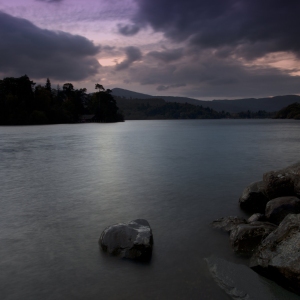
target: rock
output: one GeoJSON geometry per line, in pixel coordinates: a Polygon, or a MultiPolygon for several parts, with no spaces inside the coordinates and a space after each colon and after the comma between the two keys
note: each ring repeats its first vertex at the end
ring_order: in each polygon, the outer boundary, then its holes
{"type": "Polygon", "coordinates": [[[234,216],[231,216],[227,217],[223,217],[213,221],[211,225],[215,228],[225,230],[223,231],[229,232],[234,229],[237,225],[246,223],[246,221],[245,219],[234,216]]]}
{"type": "Polygon", "coordinates": [[[285,290],[276,284],[271,282],[258,274],[243,264],[236,264],[214,256],[209,257],[204,259],[207,263],[209,271],[219,288],[225,291],[230,296],[219,298],[222,299],[247,300],[299,300],[298,296],[285,290]]]}
{"type": "Polygon", "coordinates": [[[263,175],[263,180],[265,184],[265,191],[268,198],[272,199],[284,196],[300,196],[300,163],[297,163],[280,170],[268,172],[263,175]]]}
{"type": "Polygon", "coordinates": [[[258,246],[265,237],[266,237],[273,231],[278,227],[268,222],[261,222],[257,221],[249,224],[241,224],[237,226],[231,231],[230,236],[230,241],[231,245],[236,253],[241,254],[247,256],[251,256],[253,252],[258,246]]]}
{"type": "Polygon", "coordinates": [[[258,221],[265,221],[266,219],[264,214],[258,213],[256,213],[252,215],[247,219],[248,224],[249,223],[250,223],[258,221]]]}
{"type": "Polygon", "coordinates": [[[291,213],[295,214],[300,213],[300,200],[296,197],[290,196],[292,197],[282,197],[276,198],[268,202],[266,208],[265,214],[268,221],[278,225],[287,215],[291,213]]]}
{"type": "Polygon", "coordinates": [[[275,281],[279,284],[299,294],[300,296],[300,218],[300,214],[288,214],[281,223],[278,228],[265,238],[252,257],[250,263],[250,267],[259,273],[275,281]]]}
{"type": "Polygon", "coordinates": [[[153,238],[152,231],[149,224],[146,220],[142,219],[138,219],[130,222],[128,224],[120,223],[107,227],[102,233],[99,240],[99,243],[104,251],[114,255],[120,255],[121,257],[133,259],[150,259],[152,252],[153,238]]]}
{"type": "Polygon", "coordinates": [[[260,182],[255,182],[251,183],[248,187],[245,188],[239,200],[240,206],[243,209],[250,212],[257,213],[264,213],[266,205],[269,199],[267,197],[265,191],[265,183],[262,181],[258,181],[260,182]]]}

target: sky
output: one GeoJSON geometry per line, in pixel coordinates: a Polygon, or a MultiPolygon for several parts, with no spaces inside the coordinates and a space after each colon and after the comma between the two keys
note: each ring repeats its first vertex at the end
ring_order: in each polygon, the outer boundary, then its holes
{"type": "Polygon", "coordinates": [[[44,84],[49,77],[53,87],[70,82],[77,88],[87,88],[89,92],[95,91],[95,84],[100,83],[106,88],[122,88],[153,95],[184,96],[203,100],[269,97],[279,95],[300,94],[300,0],[142,0],[0,0],[0,78],[9,77],[19,77],[26,74],[38,84],[44,84]]]}

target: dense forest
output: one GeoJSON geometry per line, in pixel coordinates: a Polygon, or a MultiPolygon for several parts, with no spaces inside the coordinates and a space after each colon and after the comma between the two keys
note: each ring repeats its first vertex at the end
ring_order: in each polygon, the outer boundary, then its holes
{"type": "Polygon", "coordinates": [[[270,118],[274,117],[274,113],[269,113],[264,111],[252,112],[248,111],[236,113],[218,112],[210,108],[199,105],[195,105],[187,103],[167,102],[165,100],[157,98],[143,99],[128,99],[115,96],[118,106],[121,110],[126,120],[134,120],[157,119],[210,119],[233,118],[245,119],[254,118],[270,118]]]}
{"type": "Polygon", "coordinates": [[[50,80],[48,78],[44,86],[35,84],[27,75],[18,78],[8,77],[0,81],[0,125],[19,125],[42,124],[73,123],[84,121],[83,115],[91,115],[90,121],[99,122],[116,122],[124,120],[123,115],[118,112],[118,108],[116,102],[109,89],[105,90],[103,86],[99,84],[94,85],[97,92],[88,95],[86,88],[74,89],[73,83],[67,83],[63,84],[62,90],[58,85],[57,89],[52,88],[50,80]]]}
{"type": "Polygon", "coordinates": [[[300,119],[300,103],[294,103],[284,108],[277,112],[275,118],[284,119],[300,119]]]}

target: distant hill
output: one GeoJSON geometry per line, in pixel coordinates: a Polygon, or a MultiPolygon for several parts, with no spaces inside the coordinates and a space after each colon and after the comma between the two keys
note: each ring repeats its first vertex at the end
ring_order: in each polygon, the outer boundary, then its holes
{"type": "Polygon", "coordinates": [[[223,111],[232,113],[236,113],[244,111],[250,111],[255,112],[262,111],[271,112],[275,112],[291,104],[296,102],[300,102],[300,96],[294,95],[278,96],[266,98],[251,98],[232,100],[219,100],[207,101],[194,99],[186,97],[159,96],[153,96],[149,95],[118,88],[112,89],[112,94],[116,96],[123,97],[129,99],[144,99],[159,98],[164,100],[168,102],[187,103],[195,105],[199,105],[204,107],[208,107],[218,112],[222,112],[223,111]]]}
{"type": "Polygon", "coordinates": [[[282,119],[300,119],[300,103],[294,103],[282,109],[276,114],[275,118],[282,119]]]}
{"type": "Polygon", "coordinates": [[[229,114],[217,112],[209,108],[205,108],[201,106],[186,103],[166,102],[165,100],[157,98],[139,99],[131,99],[121,98],[117,96],[114,96],[118,107],[124,116],[125,120],[146,120],[169,119],[216,119],[229,117],[229,114]]]}
{"type": "Polygon", "coordinates": [[[123,97],[127,99],[149,99],[153,98],[158,99],[162,99],[168,102],[187,103],[195,105],[203,105],[199,102],[210,102],[208,101],[203,101],[191,98],[185,97],[162,96],[154,96],[146,94],[136,92],[124,89],[118,88],[113,88],[112,91],[112,95],[120,97],[123,97]]]}
{"type": "MultiPolygon", "coordinates": [[[[153,96],[141,93],[139,93],[132,91],[124,89],[118,88],[113,88],[112,90],[112,94],[113,96],[124,97],[128,99],[132,98],[133,99],[148,99],[152,98],[154,97],[153,96]]],[[[158,98],[159,97],[155,97],[153,98],[158,98]]]]}

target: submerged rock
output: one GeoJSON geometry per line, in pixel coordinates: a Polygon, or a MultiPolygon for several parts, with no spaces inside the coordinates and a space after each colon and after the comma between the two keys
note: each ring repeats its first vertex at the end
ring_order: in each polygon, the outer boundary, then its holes
{"type": "Polygon", "coordinates": [[[227,232],[229,232],[234,229],[237,225],[246,223],[246,220],[242,218],[240,218],[236,216],[231,216],[227,217],[223,217],[216,220],[211,223],[212,227],[219,229],[221,229],[227,232]]]}
{"type": "Polygon", "coordinates": [[[266,205],[269,199],[267,198],[265,190],[265,184],[262,180],[258,182],[254,182],[245,188],[239,200],[240,207],[245,210],[254,213],[264,213],[266,205]]]}
{"type": "Polygon", "coordinates": [[[231,231],[230,236],[230,241],[231,245],[236,253],[241,254],[248,256],[251,256],[256,248],[258,247],[262,240],[266,237],[273,231],[278,227],[268,222],[261,222],[257,221],[249,224],[241,224],[231,231]]]}
{"type": "Polygon", "coordinates": [[[289,214],[281,223],[278,228],[265,238],[255,252],[250,261],[250,267],[259,273],[269,278],[274,280],[279,284],[299,294],[300,294],[300,218],[300,214],[289,214]]]}
{"type": "Polygon", "coordinates": [[[212,256],[205,259],[210,273],[217,285],[229,295],[231,299],[238,300],[288,300],[299,300],[298,296],[285,290],[277,285],[260,276],[245,265],[233,263],[217,257],[212,256]]]}
{"type": "Polygon", "coordinates": [[[290,196],[292,197],[282,197],[276,198],[268,202],[266,208],[265,214],[268,221],[274,223],[278,225],[288,214],[293,213],[295,214],[300,213],[300,200],[296,197],[290,196]]]}
{"type": "Polygon", "coordinates": [[[153,236],[152,231],[149,224],[146,220],[142,219],[138,219],[130,222],[128,224],[122,223],[115,224],[106,228],[102,233],[99,240],[99,243],[104,251],[114,255],[120,255],[121,257],[133,259],[142,259],[142,260],[151,258],[153,241],[153,236]]]}
{"type": "Polygon", "coordinates": [[[277,171],[272,171],[268,172],[263,175],[263,180],[265,184],[265,191],[268,198],[272,199],[284,196],[300,196],[300,163],[297,163],[277,171]]]}

